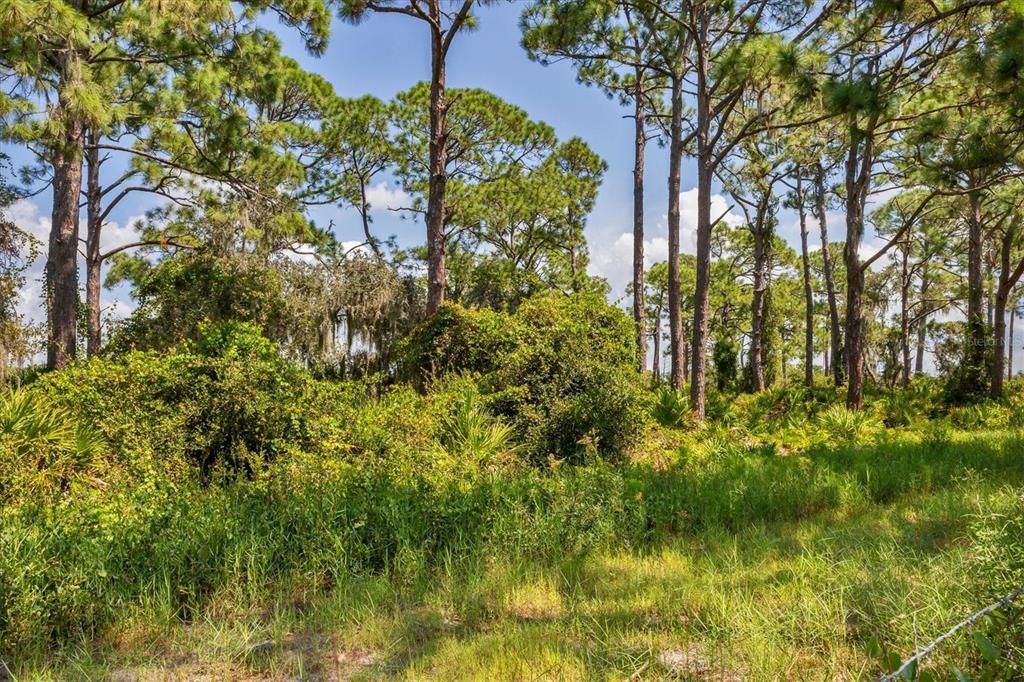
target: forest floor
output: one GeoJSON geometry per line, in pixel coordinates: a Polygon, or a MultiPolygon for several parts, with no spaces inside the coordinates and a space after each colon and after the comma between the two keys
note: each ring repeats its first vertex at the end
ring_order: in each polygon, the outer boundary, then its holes
{"type": "MultiPolygon", "coordinates": [[[[965,470],[940,483],[878,503],[839,504],[796,521],[756,522],[736,530],[708,527],[641,551],[602,551],[543,567],[489,558],[470,565],[456,557],[427,575],[404,581],[396,576],[359,578],[331,587],[292,581],[244,608],[216,597],[189,621],[157,611],[124,620],[104,636],[52,659],[23,667],[28,679],[195,680],[364,680],[383,679],[518,680],[686,679],[697,680],[838,680],[876,678],[880,667],[864,646],[876,624],[907,634],[906,640],[924,644],[980,606],[966,566],[976,558],[975,522],[1000,500],[1021,499],[1021,469],[965,470]]],[[[950,662],[974,656],[965,642],[952,641],[929,664],[948,676],[950,662]]],[[[956,459],[971,443],[963,442],[941,456],[956,459]]]]}

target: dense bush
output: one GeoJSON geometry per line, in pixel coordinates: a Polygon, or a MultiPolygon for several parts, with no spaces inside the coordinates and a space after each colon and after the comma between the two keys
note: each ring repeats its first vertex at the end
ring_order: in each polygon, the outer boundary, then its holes
{"type": "Polygon", "coordinates": [[[431,317],[419,326],[400,345],[400,375],[417,382],[425,377],[454,373],[483,373],[495,370],[505,355],[513,350],[521,341],[522,331],[511,315],[486,309],[469,309],[453,303],[446,303],[431,317]]]}
{"type": "Polygon", "coordinates": [[[304,398],[310,381],[301,369],[285,361],[253,325],[237,323],[202,326],[198,341],[174,353],[132,352],[119,357],[96,358],[44,376],[29,388],[96,427],[115,448],[110,454],[135,477],[177,480],[195,471],[206,482],[216,475],[252,474],[255,466],[293,447],[301,447],[309,442],[304,398]]]}
{"type": "Polygon", "coordinates": [[[491,410],[514,426],[528,455],[538,461],[550,456],[577,462],[590,450],[606,456],[620,456],[641,432],[645,421],[647,397],[635,373],[632,322],[621,310],[611,306],[600,295],[542,295],[525,301],[513,315],[488,311],[471,311],[449,304],[420,328],[407,345],[406,369],[438,376],[459,372],[478,372],[481,391],[491,410]]]}
{"type": "Polygon", "coordinates": [[[250,322],[265,332],[281,326],[283,310],[282,285],[278,275],[256,257],[219,258],[203,253],[190,253],[163,260],[152,268],[137,259],[125,259],[116,265],[112,277],[112,282],[122,279],[131,280],[139,303],[132,315],[120,324],[110,341],[110,347],[121,350],[138,349],[165,349],[173,347],[183,339],[197,340],[206,324],[239,321],[250,322]]]}
{"type": "Polygon", "coordinates": [[[524,341],[512,352],[504,356],[498,369],[483,379],[483,385],[490,393],[491,406],[518,426],[534,458],[549,455],[578,462],[589,447],[605,455],[621,455],[641,432],[645,418],[645,395],[640,387],[635,369],[632,322],[622,311],[609,305],[602,297],[577,295],[572,297],[556,296],[537,297],[526,301],[515,315],[524,332],[524,341]]]}
{"type": "Polygon", "coordinates": [[[0,398],[0,506],[10,503],[18,498],[52,500],[67,493],[80,475],[86,472],[95,472],[96,461],[105,449],[105,444],[97,431],[87,422],[77,418],[69,411],[21,388],[0,398]]]}

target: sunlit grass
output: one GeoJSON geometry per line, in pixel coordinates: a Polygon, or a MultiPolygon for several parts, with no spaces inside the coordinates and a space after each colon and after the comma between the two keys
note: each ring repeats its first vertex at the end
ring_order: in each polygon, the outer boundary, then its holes
{"type": "MultiPolygon", "coordinates": [[[[681,513],[677,528],[645,537],[614,536],[584,551],[537,543],[517,556],[513,539],[497,533],[494,546],[474,549],[453,542],[430,556],[406,547],[381,571],[331,574],[327,555],[315,557],[319,571],[299,564],[272,576],[256,535],[228,554],[224,581],[185,613],[176,605],[175,588],[156,582],[145,598],[126,601],[124,611],[98,634],[54,651],[35,650],[13,664],[19,679],[368,679],[541,680],[700,679],[713,680],[856,679],[882,672],[865,645],[873,637],[906,654],[980,606],[989,586],[979,583],[972,546],[972,519],[990,500],[1001,499],[1024,480],[1016,436],[959,436],[944,450],[906,443],[864,450],[814,451],[807,458],[731,454],[668,482],[652,477],[626,498],[686,509],[645,508],[653,522],[681,513]],[[684,485],[670,496],[657,485],[684,485]]],[[[531,533],[553,532],[562,517],[511,507],[497,521],[506,534],[519,522],[524,538],[540,543],[531,533]]],[[[977,653],[960,637],[947,643],[928,664],[945,672],[953,661],[964,668],[977,653]]],[[[625,513],[608,500],[605,515],[625,513]]]]}

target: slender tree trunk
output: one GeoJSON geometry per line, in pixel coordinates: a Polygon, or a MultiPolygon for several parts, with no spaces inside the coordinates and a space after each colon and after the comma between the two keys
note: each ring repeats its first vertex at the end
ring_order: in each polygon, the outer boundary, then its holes
{"type": "Polygon", "coordinates": [[[432,74],[430,92],[429,186],[426,217],[427,231],[427,280],[427,314],[434,314],[445,298],[446,281],[445,258],[446,239],[445,230],[445,199],[447,183],[446,159],[447,153],[447,136],[446,125],[447,103],[445,97],[445,62],[443,33],[435,28],[432,32],[432,74]]]}
{"type": "Polygon", "coordinates": [[[860,250],[864,229],[864,209],[870,176],[872,151],[870,140],[856,141],[862,133],[853,130],[851,125],[851,143],[846,162],[846,210],[847,236],[845,250],[845,259],[847,271],[847,295],[845,341],[846,371],[848,378],[847,409],[858,410],[862,407],[864,381],[864,345],[863,292],[865,276],[860,256],[860,250]]]}
{"type": "Polygon", "coordinates": [[[796,168],[796,196],[800,229],[803,284],[805,311],[804,384],[809,387],[813,385],[814,359],[814,305],[808,242],[808,231],[802,181],[802,168],[796,168]]]}
{"type": "Polygon", "coordinates": [[[102,257],[100,249],[102,233],[102,216],[100,174],[100,152],[96,145],[100,142],[95,131],[89,131],[89,148],[86,153],[87,165],[87,225],[86,248],[86,302],[88,327],[87,346],[87,356],[92,357],[98,353],[101,347],[101,287],[102,257]]]}
{"type": "Polygon", "coordinates": [[[682,333],[682,342],[683,346],[682,351],[682,364],[684,375],[684,384],[689,382],[690,378],[689,351],[689,346],[688,339],[690,331],[687,324],[684,321],[682,333]]]}
{"type": "Polygon", "coordinates": [[[752,323],[750,341],[749,360],[754,392],[764,391],[765,385],[762,352],[764,329],[764,318],[765,296],[767,281],[766,273],[767,265],[767,251],[766,244],[767,238],[763,212],[759,206],[754,233],[754,261],[753,286],[751,306],[752,323]]]}
{"type": "Polygon", "coordinates": [[[681,284],[679,267],[680,253],[680,187],[682,152],[682,78],[673,77],[671,86],[670,161],[668,184],[668,295],[670,336],[671,370],[670,382],[673,389],[681,389],[683,385],[682,353],[681,284]]]}
{"type": "Polygon", "coordinates": [[[822,246],[823,270],[829,314],[829,338],[830,358],[828,363],[836,385],[840,386],[844,385],[842,331],[839,313],[832,258],[830,250],[826,209],[826,194],[824,170],[819,162],[815,170],[815,188],[816,212],[819,224],[820,237],[822,246]]]}
{"type": "Polygon", "coordinates": [[[63,125],[59,146],[53,150],[53,200],[46,273],[49,302],[48,366],[52,369],[59,369],[68,365],[75,358],[77,342],[78,265],[79,199],[82,187],[82,168],[84,148],[84,130],[82,122],[73,112],[73,107],[67,100],[67,93],[79,78],[78,55],[68,47],[60,56],[61,93],[57,105],[63,125]]]}
{"type": "Polygon", "coordinates": [[[696,41],[697,118],[696,122],[698,195],[697,224],[696,283],[694,302],[691,383],[691,404],[699,421],[703,421],[705,414],[706,380],[706,352],[708,328],[710,285],[711,219],[711,192],[713,171],[712,152],[709,132],[711,123],[711,96],[708,80],[709,63],[706,48],[706,17],[698,17],[702,34],[696,41]]]}
{"type": "Polygon", "coordinates": [[[1000,248],[1000,270],[995,295],[993,334],[994,345],[991,356],[991,379],[990,396],[997,399],[1003,397],[1004,365],[1006,354],[1006,314],[1009,298],[1024,267],[1024,260],[1011,272],[1011,260],[1016,234],[1016,223],[1010,223],[1001,241],[1000,248]]]}
{"type": "MultiPolygon", "coordinates": [[[[925,344],[927,325],[927,315],[923,313],[917,321],[917,339],[915,365],[915,374],[920,375],[924,373],[924,364],[925,344]]],[[[931,285],[928,266],[924,264],[921,271],[921,277],[920,300],[922,309],[927,309],[927,294],[931,285]]]]}
{"type": "Polygon", "coordinates": [[[1007,352],[1007,379],[1012,381],[1013,375],[1013,363],[1014,341],[1014,333],[1016,317],[1016,310],[1011,308],[1009,315],[1009,340],[1007,352]]]}
{"type": "Polygon", "coordinates": [[[900,340],[901,352],[902,384],[905,388],[910,382],[911,370],[910,330],[909,307],[909,292],[911,284],[909,270],[909,256],[910,246],[909,241],[904,244],[902,251],[901,270],[901,336],[900,340]]]}
{"type": "Polygon", "coordinates": [[[984,376],[988,371],[985,349],[987,341],[984,306],[983,241],[983,230],[980,194],[972,192],[968,195],[970,210],[968,221],[968,275],[967,334],[964,364],[970,372],[979,372],[978,376],[970,378],[975,384],[968,389],[980,393],[990,382],[991,377],[984,376]]]}
{"type": "MultiPolygon", "coordinates": [[[[1006,314],[1008,299],[1008,292],[1004,290],[1002,280],[995,296],[993,334],[994,346],[991,359],[991,378],[990,397],[997,399],[1003,397],[1004,375],[1004,366],[1006,351],[1006,337],[1007,333],[1006,314]]],[[[1001,273],[1000,280],[1004,279],[1001,273]]]]}
{"type": "Polygon", "coordinates": [[[653,364],[652,366],[653,380],[655,384],[660,383],[661,375],[661,350],[662,318],[660,306],[659,307],[654,322],[653,345],[653,364]]]}
{"type": "Polygon", "coordinates": [[[634,134],[633,210],[633,312],[636,329],[638,367],[641,373],[645,370],[647,357],[647,332],[645,318],[644,254],[644,168],[646,137],[645,109],[643,102],[643,69],[637,66],[635,76],[636,80],[634,96],[635,109],[634,114],[635,129],[634,134]]]}

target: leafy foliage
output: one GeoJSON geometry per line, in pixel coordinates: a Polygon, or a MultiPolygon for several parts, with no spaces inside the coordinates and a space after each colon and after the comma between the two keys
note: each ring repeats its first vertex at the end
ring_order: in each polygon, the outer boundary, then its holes
{"type": "Polygon", "coordinates": [[[18,499],[55,500],[69,493],[72,485],[81,476],[87,473],[97,473],[99,459],[107,449],[104,439],[88,422],[76,418],[70,411],[24,389],[17,389],[0,397],[0,503],[6,504],[18,499]]]}

